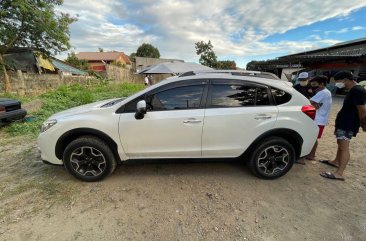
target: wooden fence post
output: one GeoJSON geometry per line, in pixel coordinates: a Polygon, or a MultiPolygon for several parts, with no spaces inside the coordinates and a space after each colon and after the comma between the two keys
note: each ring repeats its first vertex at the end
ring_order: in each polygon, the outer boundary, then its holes
{"type": "Polygon", "coordinates": [[[25,90],[26,88],[23,74],[21,70],[17,70],[18,82],[17,94],[22,96],[25,95],[25,90]]]}

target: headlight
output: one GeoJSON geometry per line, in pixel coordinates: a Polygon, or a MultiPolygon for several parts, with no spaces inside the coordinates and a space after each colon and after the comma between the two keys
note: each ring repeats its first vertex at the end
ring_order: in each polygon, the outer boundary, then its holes
{"type": "Polygon", "coordinates": [[[53,126],[57,123],[57,120],[53,119],[52,120],[48,120],[43,123],[41,127],[41,133],[44,132],[53,126]]]}

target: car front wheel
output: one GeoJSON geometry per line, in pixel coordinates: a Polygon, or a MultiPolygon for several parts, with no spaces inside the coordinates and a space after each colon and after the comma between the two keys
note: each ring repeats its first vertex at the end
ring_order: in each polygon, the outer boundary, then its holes
{"type": "Polygon", "coordinates": [[[274,179],[280,177],[284,175],[290,170],[293,165],[295,158],[295,152],[293,146],[289,142],[282,138],[278,137],[274,137],[265,140],[260,143],[254,150],[249,160],[248,165],[251,171],[257,176],[264,179],[274,179]]]}
{"type": "Polygon", "coordinates": [[[81,180],[90,182],[95,181],[99,181],[103,179],[114,171],[116,167],[116,161],[114,156],[111,150],[105,142],[98,138],[91,136],[83,136],[71,142],[66,148],[64,152],[63,158],[64,164],[69,173],[75,177],[81,180]]]}

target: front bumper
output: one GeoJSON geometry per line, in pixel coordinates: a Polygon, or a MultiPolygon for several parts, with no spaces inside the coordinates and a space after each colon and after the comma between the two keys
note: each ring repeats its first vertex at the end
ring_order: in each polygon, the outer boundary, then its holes
{"type": "Polygon", "coordinates": [[[58,138],[55,137],[47,131],[39,134],[37,141],[38,147],[41,153],[41,159],[51,164],[56,165],[63,165],[63,161],[57,158],[55,154],[55,150],[56,142],[58,138]]]}

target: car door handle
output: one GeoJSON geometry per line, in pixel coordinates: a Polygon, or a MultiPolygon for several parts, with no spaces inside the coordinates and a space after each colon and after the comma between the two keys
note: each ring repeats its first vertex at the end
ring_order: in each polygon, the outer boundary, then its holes
{"type": "Polygon", "coordinates": [[[264,114],[259,114],[254,117],[256,120],[264,120],[272,118],[272,116],[264,114]]]}
{"type": "Polygon", "coordinates": [[[183,123],[186,124],[200,123],[203,121],[193,118],[189,118],[191,119],[184,120],[183,123]]]}

